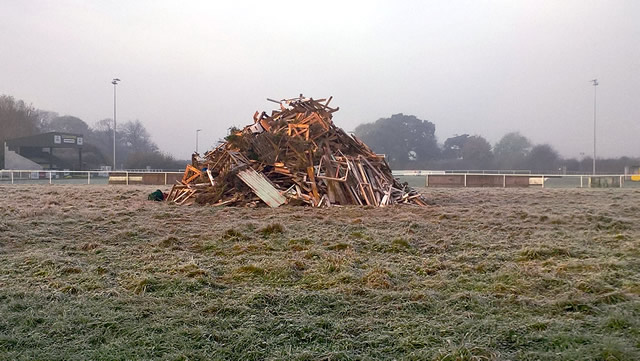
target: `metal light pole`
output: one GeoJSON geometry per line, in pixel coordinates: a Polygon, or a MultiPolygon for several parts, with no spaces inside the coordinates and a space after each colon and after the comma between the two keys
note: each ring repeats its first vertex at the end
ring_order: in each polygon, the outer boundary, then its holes
{"type": "Polygon", "coordinates": [[[116,98],[116,86],[120,80],[121,79],[115,78],[114,78],[111,83],[113,84],[114,88],[114,95],[113,99],[114,103],[113,110],[113,121],[114,125],[113,130],[113,170],[116,170],[116,98]]]}
{"type": "Polygon", "coordinates": [[[596,105],[597,87],[599,84],[597,79],[593,79],[592,81],[591,79],[592,84],[594,87],[594,98],[593,119],[593,167],[592,171],[594,176],[596,173],[596,105]]]}
{"type": "Polygon", "coordinates": [[[196,139],[195,148],[195,152],[198,153],[198,138],[199,132],[203,129],[197,129],[196,132],[196,139]]]}

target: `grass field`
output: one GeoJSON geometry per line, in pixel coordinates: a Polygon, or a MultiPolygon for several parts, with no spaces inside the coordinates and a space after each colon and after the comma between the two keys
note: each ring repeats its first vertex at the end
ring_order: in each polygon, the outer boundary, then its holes
{"type": "Polygon", "coordinates": [[[360,207],[252,209],[236,208],[182,207],[146,201],[146,195],[155,188],[115,186],[0,186],[0,360],[193,360],[226,359],[362,360],[375,359],[444,360],[640,360],[640,190],[628,189],[424,189],[425,195],[435,204],[426,208],[412,206],[377,209],[360,207]]]}

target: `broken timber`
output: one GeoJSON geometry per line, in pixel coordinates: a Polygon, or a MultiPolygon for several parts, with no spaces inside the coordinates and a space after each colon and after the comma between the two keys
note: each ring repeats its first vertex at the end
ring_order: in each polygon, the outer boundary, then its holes
{"type": "Polygon", "coordinates": [[[254,123],[242,129],[233,129],[222,144],[201,156],[195,152],[192,158],[192,164],[188,165],[183,178],[170,190],[167,200],[179,204],[239,205],[256,206],[263,203],[273,208],[286,203],[310,205],[316,207],[339,205],[367,205],[381,207],[394,204],[409,203],[423,206],[427,203],[422,195],[393,178],[390,168],[383,156],[375,154],[368,146],[354,136],[335,126],[331,115],[339,109],[328,106],[332,98],[316,100],[302,96],[279,101],[267,99],[280,105],[271,114],[256,112],[253,117],[254,123]]]}

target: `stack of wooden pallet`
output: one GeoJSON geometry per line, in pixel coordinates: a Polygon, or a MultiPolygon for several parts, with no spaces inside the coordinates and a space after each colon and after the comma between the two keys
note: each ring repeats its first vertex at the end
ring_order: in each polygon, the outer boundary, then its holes
{"type": "Polygon", "coordinates": [[[278,101],[279,109],[272,111],[270,115],[265,112],[253,114],[254,123],[242,129],[232,129],[224,142],[202,156],[194,154],[182,180],[172,188],[166,200],[181,204],[195,203],[218,205],[239,205],[254,206],[264,203],[272,207],[277,207],[285,203],[310,205],[315,207],[335,205],[358,205],[383,206],[401,203],[426,205],[426,200],[416,191],[394,179],[390,168],[382,155],[377,155],[366,145],[354,136],[335,126],[331,115],[340,108],[330,108],[331,99],[316,99],[300,97],[278,101]]]}

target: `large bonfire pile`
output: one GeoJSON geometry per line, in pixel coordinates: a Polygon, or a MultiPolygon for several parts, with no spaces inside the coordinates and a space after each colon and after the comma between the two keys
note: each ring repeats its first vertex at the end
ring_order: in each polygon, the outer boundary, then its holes
{"type": "Polygon", "coordinates": [[[187,166],[183,179],[170,190],[167,200],[179,204],[241,205],[256,206],[262,202],[272,207],[277,207],[283,204],[300,204],[318,207],[336,204],[382,206],[401,203],[411,203],[424,206],[427,202],[419,193],[393,178],[391,170],[383,156],[375,154],[366,144],[334,125],[332,121],[332,113],[338,110],[329,106],[331,99],[316,99],[301,97],[274,102],[280,106],[269,115],[265,112],[254,114],[254,123],[241,130],[233,129],[225,142],[201,156],[195,152],[192,158],[192,164],[187,166]]]}

